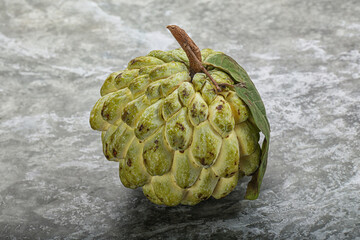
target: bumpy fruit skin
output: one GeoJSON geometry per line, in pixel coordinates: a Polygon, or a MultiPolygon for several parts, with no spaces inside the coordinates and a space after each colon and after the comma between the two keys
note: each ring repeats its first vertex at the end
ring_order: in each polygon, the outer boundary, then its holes
{"type": "MultiPolygon", "coordinates": [[[[227,89],[216,93],[209,78],[204,73],[196,73],[192,80],[189,75],[187,55],[180,48],[166,52],[157,50],[150,52],[147,56],[137,57],[129,62],[127,69],[113,73],[106,79],[101,89],[101,96],[90,113],[90,124],[93,129],[102,131],[103,152],[108,160],[119,162],[120,179],[125,187],[132,188],[142,187],[145,196],[154,203],[174,206],[179,204],[194,205],[212,196],[217,199],[227,196],[235,187],[240,177],[253,174],[259,168],[261,151],[259,144],[259,130],[254,124],[249,109],[233,90],[227,89]]],[[[233,84],[232,78],[227,74],[217,69],[207,69],[216,82],[233,84]]],[[[203,60],[216,52],[210,49],[203,49],[202,54],[203,60]]]]}

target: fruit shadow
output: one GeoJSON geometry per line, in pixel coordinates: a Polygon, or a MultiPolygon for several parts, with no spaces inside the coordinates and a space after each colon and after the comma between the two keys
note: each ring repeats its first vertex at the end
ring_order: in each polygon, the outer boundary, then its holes
{"type": "MultiPolygon", "coordinates": [[[[191,232],[195,232],[199,229],[209,228],[210,229],[212,225],[224,223],[228,220],[236,218],[247,214],[246,209],[251,208],[251,201],[244,200],[246,186],[249,179],[245,181],[240,179],[238,186],[227,196],[221,199],[210,198],[194,206],[179,205],[174,207],[163,206],[159,206],[149,201],[143,194],[141,190],[132,191],[133,201],[127,205],[126,212],[120,220],[116,224],[116,231],[118,235],[134,237],[136,238],[140,237],[151,238],[167,232],[171,232],[175,234],[181,234],[181,231],[191,232]]],[[[123,206],[120,210],[124,210],[123,206]]]]}

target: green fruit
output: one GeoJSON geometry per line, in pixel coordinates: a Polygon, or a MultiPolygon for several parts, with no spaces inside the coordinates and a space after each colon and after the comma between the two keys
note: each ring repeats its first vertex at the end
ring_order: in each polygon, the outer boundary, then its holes
{"type": "Polygon", "coordinates": [[[90,113],[90,124],[93,129],[102,131],[103,152],[108,160],[119,162],[119,171],[120,179],[124,186],[130,188],[142,187],[145,196],[154,203],[174,206],[179,204],[194,205],[212,196],[217,199],[224,197],[234,190],[240,177],[252,176],[247,189],[245,199],[254,199],[258,197],[262,180],[266,167],[270,136],[270,126],[266,117],[265,108],[255,87],[245,71],[231,58],[222,53],[207,49],[201,51],[181,28],[172,25],[167,27],[183,48],[165,52],[158,50],[150,52],[147,56],[137,57],[129,62],[127,69],[113,73],[106,79],[100,91],[101,96],[90,113]],[[265,136],[261,149],[259,143],[260,130],[265,136]]]}
{"type": "MultiPolygon", "coordinates": [[[[185,52],[179,48],[168,52],[152,51],[148,55],[131,60],[126,70],[110,74],[101,89],[101,96],[91,112],[90,120],[91,128],[102,131],[103,152],[107,159],[120,162],[120,178],[124,186],[131,188],[142,187],[145,195],[154,203],[172,206],[179,204],[193,205],[210,197],[221,198],[229,194],[236,187],[239,177],[251,175],[258,169],[260,162],[259,130],[249,119],[251,114],[247,106],[232,89],[226,88],[217,93],[208,77],[203,73],[196,73],[192,79],[190,78],[185,52]]],[[[218,69],[208,71],[217,83],[235,84],[232,78],[226,73],[218,69]]],[[[204,48],[201,56],[209,56],[217,52],[204,48]]]]}

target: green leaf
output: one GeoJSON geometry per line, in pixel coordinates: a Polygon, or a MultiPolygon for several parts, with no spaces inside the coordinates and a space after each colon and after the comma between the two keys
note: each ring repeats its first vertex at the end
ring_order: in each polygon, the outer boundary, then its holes
{"type": "Polygon", "coordinates": [[[262,133],[264,134],[265,138],[262,145],[262,152],[260,165],[257,171],[253,175],[251,180],[248,185],[245,198],[251,200],[257,199],[260,191],[262,180],[266,170],[270,138],[270,125],[267,118],[264,104],[254,84],[244,69],[233,59],[223,53],[216,53],[208,56],[204,62],[205,65],[212,66],[221,70],[227,73],[239,84],[235,84],[235,90],[237,94],[248,106],[254,119],[255,123],[262,133]]]}

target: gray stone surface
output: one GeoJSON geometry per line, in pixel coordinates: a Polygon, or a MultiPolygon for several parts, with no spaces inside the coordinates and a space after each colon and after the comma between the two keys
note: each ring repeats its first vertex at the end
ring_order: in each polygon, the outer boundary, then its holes
{"type": "Polygon", "coordinates": [[[0,0],[0,239],[130,239],[134,238],[155,239],[169,238],[192,239],[247,239],[360,239],[360,160],[359,156],[360,114],[360,2],[356,0],[310,1],[237,1],[164,1],[100,1],[90,0],[70,1],[0,0]],[[259,199],[254,201],[243,200],[247,179],[241,182],[235,191],[222,200],[211,199],[193,207],[184,206],[172,207],[155,206],[145,198],[140,190],[130,190],[122,186],[118,178],[118,167],[116,163],[106,161],[101,151],[100,133],[91,130],[88,122],[89,112],[99,96],[100,85],[110,72],[123,69],[131,58],[147,54],[152,49],[168,50],[179,47],[166,28],[166,24],[177,24],[186,29],[201,48],[208,47],[223,51],[234,58],[248,71],[264,100],[272,128],[272,137],[268,168],[259,199]]]}

